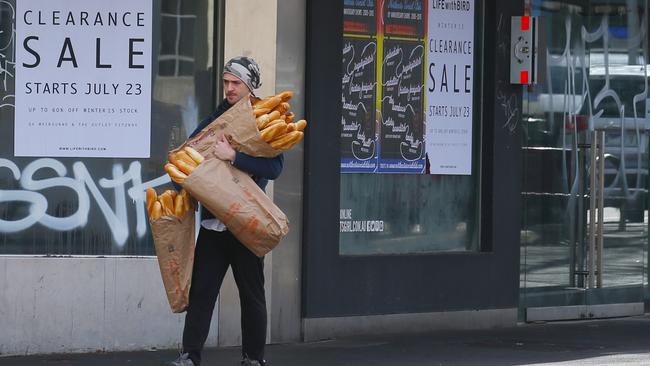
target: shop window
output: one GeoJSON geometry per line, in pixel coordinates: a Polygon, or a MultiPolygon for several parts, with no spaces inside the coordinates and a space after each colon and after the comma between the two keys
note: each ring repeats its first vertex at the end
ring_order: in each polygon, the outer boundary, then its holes
{"type": "MultiPolygon", "coordinates": [[[[143,202],[136,193],[148,186],[154,186],[159,192],[172,187],[163,167],[169,150],[179,145],[196,126],[201,118],[213,110],[215,102],[215,77],[213,65],[215,9],[213,0],[182,1],[178,0],[153,0],[147,6],[145,0],[128,3],[130,7],[141,9],[145,31],[134,29],[151,42],[151,54],[146,58],[137,53],[144,50],[142,41],[134,44],[133,62],[150,66],[143,75],[141,69],[128,69],[128,37],[117,32],[125,27],[106,24],[110,17],[127,11],[108,1],[71,0],[64,8],[74,9],[69,24],[55,25],[68,21],[67,10],[57,8],[54,14],[50,8],[59,3],[47,0],[25,1],[1,0],[0,8],[0,255],[154,255],[154,250],[143,202]],[[45,144],[71,135],[78,136],[80,142],[90,135],[97,136],[108,146],[121,146],[117,151],[133,149],[146,142],[151,147],[143,155],[92,157],[86,146],[78,146],[78,153],[63,156],[56,154],[15,154],[15,147],[26,142],[45,144]],[[61,48],[50,50],[34,40],[29,42],[41,55],[41,66],[51,72],[40,79],[26,80],[21,60],[15,56],[22,50],[25,38],[46,28],[51,32],[40,37],[53,37],[59,47],[69,36],[79,65],[75,69],[70,60],[64,62],[65,72],[59,73],[55,64],[61,48]],[[51,108],[51,114],[43,114],[40,123],[52,133],[34,130],[45,137],[41,139],[15,138],[16,126],[24,128],[28,118],[15,118],[21,105],[25,108],[25,82],[50,82],[48,93],[41,94],[36,102],[43,107],[51,108]],[[96,82],[108,74],[110,79],[100,93],[113,91],[111,83],[118,83],[118,91],[131,94],[97,96],[90,105],[81,97],[83,84],[77,86],[79,93],[58,99],[52,83],[78,77],[84,81],[96,82]],[[146,93],[150,105],[150,118],[138,118],[142,106],[126,109],[130,95],[146,93]],[[26,10],[36,14],[44,9],[42,20],[49,24],[30,29],[17,27],[26,10]],[[126,144],[122,141],[134,135],[128,129],[137,121],[150,122],[150,128],[138,132],[136,143],[126,144]],[[95,67],[96,37],[102,38],[100,64],[113,63],[112,69],[95,67]],[[80,117],[68,108],[60,108],[59,103],[88,109],[87,115],[80,117]],[[86,124],[70,131],[72,118],[86,118],[86,124]],[[92,14],[91,26],[80,23],[81,12],[92,14]],[[117,138],[109,138],[107,130],[123,128],[117,138]],[[143,79],[141,87],[132,84],[131,76],[143,79]],[[103,25],[94,19],[97,12],[101,13],[103,25]],[[118,56],[112,60],[111,48],[118,56]]],[[[134,12],[125,16],[130,24],[138,22],[134,12]]],[[[33,63],[35,58],[28,53],[23,62],[33,63]]],[[[60,84],[57,92],[64,92],[60,84]]],[[[72,57],[68,48],[65,55],[72,57]]]]}
{"type": "Polygon", "coordinates": [[[181,76],[193,76],[195,59],[194,56],[194,48],[195,42],[194,38],[197,21],[197,16],[192,8],[187,6],[188,1],[176,0],[163,0],[161,18],[162,28],[168,37],[161,39],[161,52],[159,58],[159,75],[176,77],[181,76]]]}
{"type": "Polygon", "coordinates": [[[342,84],[340,230],[339,254],[347,255],[419,254],[443,252],[479,252],[480,218],[480,91],[481,9],[479,1],[441,2],[428,0],[410,1],[346,1],[344,7],[341,86],[342,84]]]}

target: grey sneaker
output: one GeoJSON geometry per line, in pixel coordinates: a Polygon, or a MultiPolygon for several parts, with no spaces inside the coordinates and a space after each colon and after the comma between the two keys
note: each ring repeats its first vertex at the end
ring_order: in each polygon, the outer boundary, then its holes
{"type": "Polygon", "coordinates": [[[261,362],[256,360],[252,360],[247,357],[241,360],[240,365],[241,366],[264,366],[266,365],[265,361],[263,361],[261,362]]]}
{"type": "Polygon", "coordinates": [[[175,360],[171,361],[168,361],[161,363],[161,366],[195,366],[194,362],[189,358],[189,354],[187,353],[181,353],[179,357],[175,360]]]}

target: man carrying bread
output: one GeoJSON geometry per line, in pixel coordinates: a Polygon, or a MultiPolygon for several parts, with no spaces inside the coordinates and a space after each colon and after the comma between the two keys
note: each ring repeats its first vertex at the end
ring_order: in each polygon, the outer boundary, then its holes
{"type": "MultiPolygon", "coordinates": [[[[258,257],[237,240],[220,221],[207,210],[201,209],[201,225],[196,245],[191,287],[183,334],[183,348],[178,359],[163,363],[162,366],[198,366],[201,362],[201,352],[209,332],[212,314],[223,279],[230,265],[239,293],[241,309],[242,355],[241,366],[265,366],[264,353],[267,325],[267,313],[264,286],[263,259],[258,257]]],[[[241,99],[248,96],[261,86],[259,65],[251,58],[241,56],[232,59],[226,63],[223,72],[223,84],[225,97],[214,112],[201,122],[190,137],[194,136],[241,99]]],[[[236,151],[223,136],[214,146],[214,155],[219,159],[230,162],[233,166],[251,175],[259,187],[264,190],[269,180],[277,179],[283,169],[283,158],[282,153],[274,158],[253,157],[236,151]]]]}

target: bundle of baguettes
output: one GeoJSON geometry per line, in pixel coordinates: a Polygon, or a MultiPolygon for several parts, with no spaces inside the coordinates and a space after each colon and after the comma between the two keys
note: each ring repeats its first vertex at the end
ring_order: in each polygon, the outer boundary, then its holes
{"type": "Polygon", "coordinates": [[[164,216],[174,216],[180,219],[189,211],[194,209],[191,198],[186,190],[183,190],[179,193],[173,190],[167,190],[159,196],[153,188],[148,188],[146,191],[146,206],[150,219],[154,221],[159,219],[164,216]]]}
{"type": "Polygon", "coordinates": [[[181,149],[173,150],[169,155],[170,162],[165,167],[172,180],[184,187],[183,192],[188,192],[216,217],[224,223],[228,229],[236,238],[256,255],[261,257],[273,249],[288,232],[288,220],[284,214],[257,185],[249,176],[229,164],[210,156],[206,159],[202,155],[192,148],[186,146],[181,149]]]}
{"type": "Polygon", "coordinates": [[[272,158],[291,148],[301,141],[304,135],[306,121],[294,122],[295,115],[289,111],[290,106],[283,100],[290,100],[292,92],[284,92],[275,96],[263,99],[259,99],[255,97],[243,98],[193,136],[186,141],[179,147],[171,151],[171,153],[183,150],[187,146],[191,147],[208,159],[213,157],[212,150],[215,144],[222,136],[226,137],[231,145],[236,151],[255,157],[261,157],[272,158]],[[278,119],[282,120],[285,126],[277,127],[262,134],[270,124],[278,119]],[[263,127],[261,132],[259,126],[263,127]]]}
{"type": "Polygon", "coordinates": [[[169,157],[169,163],[165,164],[165,169],[173,181],[181,185],[187,177],[205,160],[201,154],[194,149],[186,145],[182,150],[170,152],[169,157]]]}
{"type": "Polygon", "coordinates": [[[294,123],[295,114],[291,111],[291,107],[288,102],[293,96],[293,92],[289,91],[285,91],[276,95],[255,101],[253,104],[253,112],[256,118],[256,124],[262,138],[266,142],[275,150],[286,151],[290,149],[301,141],[304,136],[304,130],[307,125],[307,121],[302,119],[294,123]]]}
{"type": "Polygon", "coordinates": [[[147,188],[146,193],[146,206],[149,216],[154,245],[165,290],[172,312],[177,313],[182,312],[188,307],[194,257],[195,223],[194,202],[187,191],[183,189],[179,192],[168,190],[158,196],[154,188],[147,188]]]}
{"type": "Polygon", "coordinates": [[[255,157],[272,158],[291,148],[303,138],[306,121],[293,123],[294,115],[289,112],[290,107],[287,102],[291,97],[291,92],[269,98],[279,97],[266,104],[259,100],[251,98],[242,99],[180,146],[169,153],[169,163],[164,167],[173,181],[183,186],[186,191],[206,209],[225,224],[228,229],[236,238],[256,255],[262,257],[276,246],[287,234],[289,230],[287,217],[257,185],[249,175],[239,170],[233,165],[216,158],[213,151],[215,144],[225,136],[236,151],[255,157]],[[257,123],[255,112],[261,123],[266,118],[277,117],[283,122],[284,128],[275,127],[276,130],[267,130],[269,123],[260,130],[257,123]],[[253,109],[253,104],[257,104],[257,108],[253,109]]]}

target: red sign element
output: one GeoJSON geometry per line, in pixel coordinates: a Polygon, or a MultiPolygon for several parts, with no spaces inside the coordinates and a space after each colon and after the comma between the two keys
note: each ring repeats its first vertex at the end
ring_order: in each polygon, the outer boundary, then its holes
{"type": "Polygon", "coordinates": [[[529,78],[528,71],[525,70],[520,72],[520,84],[529,84],[529,78]]]}
{"type": "Polygon", "coordinates": [[[368,25],[358,22],[346,20],[344,20],[344,31],[346,32],[359,33],[369,33],[370,31],[368,25]]]}
{"type": "Polygon", "coordinates": [[[386,26],[386,33],[388,34],[403,35],[416,36],[417,34],[417,30],[415,26],[403,25],[394,24],[390,24],[386,26]]]}
{"type": "Polygon", "coordinates": [[[528,31],[530,28],[530,16],[522,16],[521,19],[521,30],[524,31],[528,31]]]}

